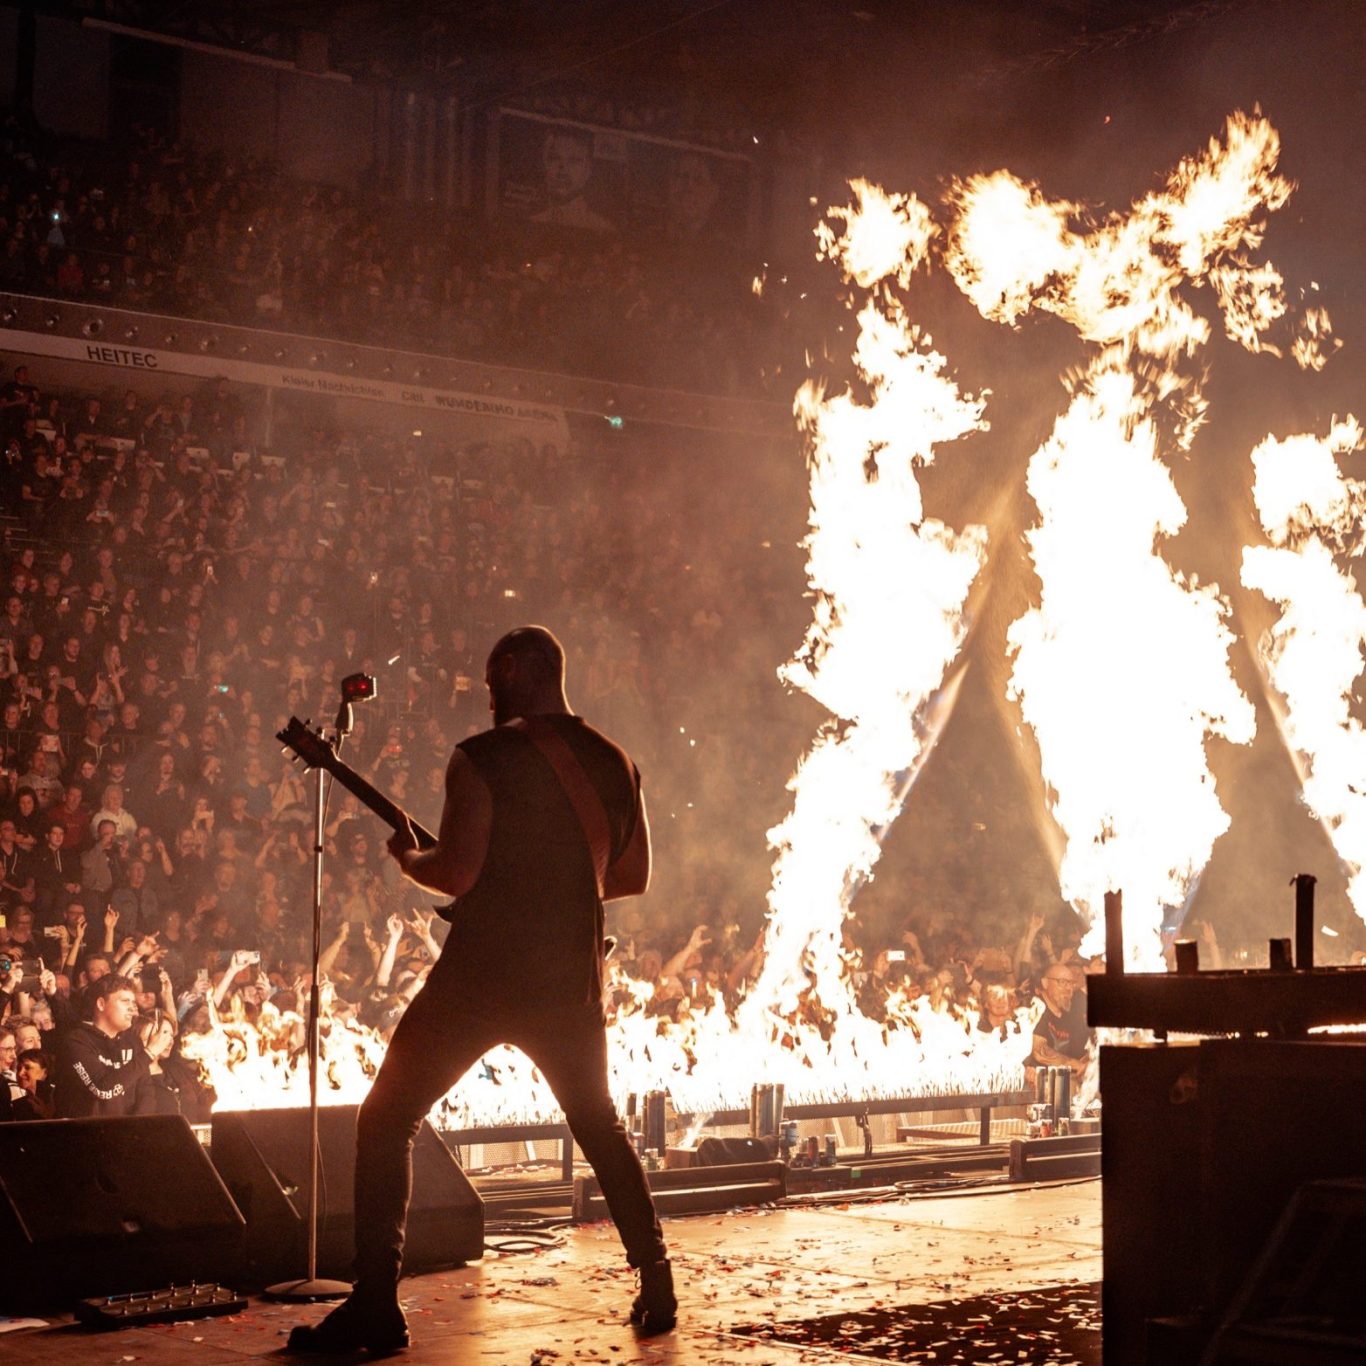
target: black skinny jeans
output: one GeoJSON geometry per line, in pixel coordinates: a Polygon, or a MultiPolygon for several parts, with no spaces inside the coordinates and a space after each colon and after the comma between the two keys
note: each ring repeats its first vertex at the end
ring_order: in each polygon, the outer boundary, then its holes
{"type": "Polygon", "coordinates": [[[475,992],[452,991],[450,982],[432,982],[414,999],[397,1027],[372,1090],[359,1110],[355,1175],[356,1269],[358,1289],[384,1297],[392,1293],[400,1274],[407,1209],[411,1193],[411,1150],[417,1131],[433,1104],[492,1046],[509,1042],[524,1051],[540,1070],[563,1109],[575,1140],[594,1170],[633,1268],[667,1257],[662,1233],[642,1166],[611,1101],[608,1086],[606,1039],[601,1006],[595,1003],[553,1008],[541,1004],[490,1002],[475,992]]]}

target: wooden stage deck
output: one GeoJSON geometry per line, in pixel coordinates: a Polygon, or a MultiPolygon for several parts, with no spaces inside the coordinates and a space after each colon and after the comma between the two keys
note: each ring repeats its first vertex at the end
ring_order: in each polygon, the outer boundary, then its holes
{"type": "MultiPolygon", "coordinates": [[[[678,1328],[667,1336],[641,1341],[624,1321],[634,1286],[610,1224],[566,1229],[560,1246],[526,1255],[491,1255],[468,1268],[411,1278],[403,1284],[415,1344],[396,1362],[557,1366],[591,1362],[644,1366],[776,1366],[843,1361],[1016,1362],[1026,1355],[1017,1349],[994,1357],[974,1326],[983,1316],[969,1308],[967,1325],[921,1329],[915,1346],[875,1328],[840,1341],[780,1340],[765,1335],[768,1326],[832,1316],[847,1316],[894,1310],[891,1320],[929,1322],[913,1307],[937,1308],[954,1320],[953,1303],[992,1307],[992,1297],[1056,1286],[1092,1287],[1102,1272],[1098,1181],[856,1204],[744,1211],[666,1220],[682,1306],[678,1328]]],[[[11,1362],[215,1366],[273,1357],[283,1361],[320,1360],[281,1353],[290,1325],[322,1317],[325,1306],[289,1306],[253,1299],[246,1314],[95,1334],[68,1319],[0,1336],[0,1359],[11,1362]]],[[[1099,1363],[1099,1345],[1083,1333],[1084,1347],[1028,1359],[1099,1363]]],[[[997,1318],[1014,1319],[1014,1299],[997,1303],[997,1318]]]]}

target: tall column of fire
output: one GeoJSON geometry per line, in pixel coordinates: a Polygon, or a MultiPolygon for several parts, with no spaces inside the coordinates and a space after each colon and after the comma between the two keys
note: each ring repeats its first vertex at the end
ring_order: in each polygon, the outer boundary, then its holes
{"type": "MultiPolygon", "coordinates": [[[[1054,813],[1067,841],[1059,876],[1063,894],[1092,924],[1087,948],[1101,949],[1097,912],[1106,889],[1126,894],[1126,957],[1132,965],[1157,966],[1163,920],[1179,913],[1228,823],[1206,757],[1211,736],[1245,744],[1254,737],[1254,712],[1229,670],[1228,606],[1216,585],[1201,585],[1171,569],[1159,545],[1183,526],[1187,514],[1161,455],[1189,449],[1205,415],[1197,363],[1212,329],[1182,296],[1188,285],[1211,287],[1228,335],[1248,350],[1276,352],[1266,335],[1287,312],[1282,278],[1272,265],[1249,259],[1262,242],[1264,216],[1285,204],[1292,187],[1275,173],[1279,139],[1266,119],[1234,115],[1203,152],[1180,163],[1163,187],[1095,226],[1087,226],[1077,205],[1051,200],[1005,171],[956,185],[947,262],[959,286],[984,316],[1012,325],[1029,310],[1049,311],[1068,321],[1095,351],[1070,383],[1071,403],[1029,465],[1028,482],[1040,515],[1027,540],[1040,581],[1039,603],[1014,624],[1009,637],[1015,660],[1011,688],[1037,738],[1054,813]]],[[[1294,353],[1314,352],[1312,333],[1325,320],[1305,317],[1294,353]]]]}
{"type": "Polygon", "coordinates": [[[790,781],[792,811],[769,836],[775,850],[763,973],[738,1012],[741,1032],[750,1037],[780,1037],[800,1015],[825,1014],[827,1051],[820,1051],[820,1035],[807,1035],[800,1059],[768,1051],[763,1071],[773,1079],[806,1084],[827,1065],[856,1089],[862,1051],[849,1036],[862,1019],[853,1008],[841,935],[853,891],[877,863],[880,832],[896,818],[904,794],[897,777],[915,765],[927,744],[923,712],[964,640],[967,593],[986,560],[986,531],[976,525],[957,531],[926,515],[916,474],[943,446],[985,426],[983,398],[961,394],[929,340],[910,324],[900,296],[924,263],[935,231],[929,212],[914,196],[889,195],[856,181],[852,207],[833,211],[819,234],[823,251],[867,297],[858,312],[854,363],[868,399],[812,381],[802,386],[795,408],[809,444],[810,530],[805,542],[815,615],[801,648],[780,674],[831,712],[790,781]]]}

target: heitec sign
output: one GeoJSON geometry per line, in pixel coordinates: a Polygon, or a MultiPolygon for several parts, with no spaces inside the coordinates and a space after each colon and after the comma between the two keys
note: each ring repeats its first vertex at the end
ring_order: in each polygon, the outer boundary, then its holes
{"type": "Polygon", "coordinates": [[[87,344],[85,358],[98,363],[123,366],[140,369],[155,370],[159,368],[159,358],[155,352],[105,345],[87,344]]]}
{"type": "Polygon", "coordinates": [[[116,345],[45,333],[7,329],[0,332],[0,348],[28,354],[76,360],[109,367],[208,378],[224,377],[231,381],[342,399],[353,399],[445,412],[477,419],[512,423],[535,430],[522,433],[538,440],[562,443],[568,437],[564,410],[558,406],[387,381],[311,371],[215,356],[116,345]]]}

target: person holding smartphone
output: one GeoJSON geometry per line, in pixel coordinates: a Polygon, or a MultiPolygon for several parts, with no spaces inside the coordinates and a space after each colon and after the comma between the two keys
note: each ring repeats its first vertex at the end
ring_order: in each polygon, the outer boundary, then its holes
{"type": "Polygon", "coordinates": [[[624,750],[571,712],[565,696],[564,648],[544,626],[512,630],[495,644],[484,671],[494,726],[458,745],[447,767],[445,802],[436,846],[421,852],[407,819],[387,845],[402,872],[417,885],[457,898],[450,935],[429,977],[399,1021],[378,1076],[358,1115],[355,1179],[356,1281],[352,1295],[316,1326],[295,1328],[288,1343],[293,1351],[390,1351],[408,1345],[408,1328],[397,1294],[411,1181],[410,1150],[424,1115],[488,1049],[504,1041],[527,1052],[553,1089],[578,1144],[593,1167],[641,1287],[629,1317],[645,1334],[669,1331],[678,1313],[670,1263],[648,1184],[609,1094],[603,1002],[603,902],[645,892],[651,872],[650,837],[638,771],[624,750]]]}

